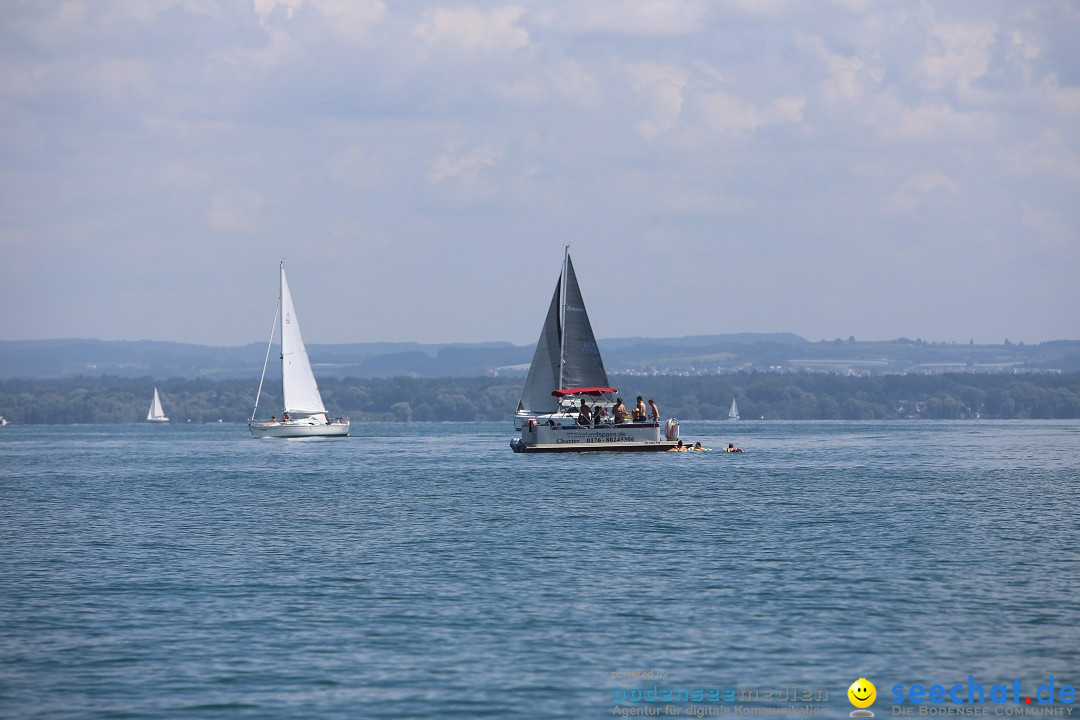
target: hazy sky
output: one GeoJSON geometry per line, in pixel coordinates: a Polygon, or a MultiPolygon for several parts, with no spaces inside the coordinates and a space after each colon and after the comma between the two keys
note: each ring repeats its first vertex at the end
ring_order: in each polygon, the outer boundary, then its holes
{"type": "Polygon", "coordinates": [[[563,243],[569,243],[597,337],[668,336],[746,331],[790,331],[812,338],[1038,341],[1080,335],[1080,2],[969,2],[550,0],[506,4],[361,0],[15,0],[4,3],[0,42],[0,339],[79,337],[170,340],[225,345],[264,341],[270,329],[283,256],[307,342],[536,340],[559,271],[563,243]]]}

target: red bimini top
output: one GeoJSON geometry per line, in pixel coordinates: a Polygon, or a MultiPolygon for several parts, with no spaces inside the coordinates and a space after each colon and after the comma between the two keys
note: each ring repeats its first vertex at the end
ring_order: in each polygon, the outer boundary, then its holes
{"type": "Polygon", "coordinates": [[[585,388],[571,388],[559,390],[554,390],[551,394],[556,397],[563,397],[571,395],[582,395],[599,396],[606,393],[616,393],[618,389],[612,388],[589,387],[585,388]]]}

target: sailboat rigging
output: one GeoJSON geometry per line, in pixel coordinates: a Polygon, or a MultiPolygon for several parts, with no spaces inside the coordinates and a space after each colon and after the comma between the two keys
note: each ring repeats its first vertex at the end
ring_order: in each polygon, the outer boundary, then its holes
{"type": "Polygon", "coordinates": [[[280,265],[279,298],[273,326],[249,428],[253,437],[281,437],[348,436],[350,424],[348,418],[331,418],[322,401],[301,334],[298,319],[282,261],[280,265]],[[283,408],[280,421],[275,414],[269,421],[256,421],[255,418],[268,363],[269,353],[280,320],[281,369],[283,408]]]}

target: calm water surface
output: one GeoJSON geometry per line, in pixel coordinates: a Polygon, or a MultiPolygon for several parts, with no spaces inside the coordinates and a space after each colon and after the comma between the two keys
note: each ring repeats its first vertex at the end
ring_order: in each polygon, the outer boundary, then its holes
{"type": "Polygon", "coordinates": [[[878,717],[889,716],[892,684],[984,682],[1080,685],[1080,422],[971,422],[683,423],[683,436],[717,448],[735,441],[746,453],[513,455],[510,424],[356,424],[354,437],[337,440],[251,440],[243,425],[4,427],[0,440],[0,716],[16,718],[233,718],[612,717],[617,689],[651,687],[651,679],[613,679],[613,672],[664,671],[661,687],[826,688],[828,716],[847,717],[846,686],[861,676],[876,682],[878,717]]]}

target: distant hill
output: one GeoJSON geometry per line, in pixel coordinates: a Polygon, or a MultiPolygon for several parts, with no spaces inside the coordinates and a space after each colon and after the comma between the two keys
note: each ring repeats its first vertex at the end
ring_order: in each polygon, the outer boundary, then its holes
{"type": "MultiPolygon", "coordinates": [[[[267,344],[257,343],[234,347],[221,347],[154,341],[106,341],[91,339],[68,339],[62,340],[0,341],[0,379],[21,378],[56,378],[76,375],[167,378],[172,377],[221,379],[258,377],[266,355],[267,344]]],[[[382,377],[398,375],[415,375],[423,377],[484,375],[493,368],[508,364],[529,363],[532,349],[516,347],[509,343],[443,344],[397,343],[344,344],[308,345],[308,351],[318,375],[336,377],[382,377]]],[[[271,363],[275,362],[277,349],[271,349],[271,363]]]]}
{"type": "MultiPolygon", "coordinates": [[[[1066,340],[1030,345],[1017,344],[985,345],[928,342],[903,338],[887,341],[840,340],[812,342],[791,333],[738,333],[667,338],[617,338],[598,341],[609,373],[632,375],[712,375],[754,370],[766,372],[817,372],[863,375],[906,373],[979,372],[990,373],[1080,371],[1080,341],[1066,340]]],[[[266,344],[256,343],[229,348],[157,341],[106,341],[91,339],[53,340],[0,341],[0,379],[42,379],[81,376],[234,379],[258,378],[266,352],[266,344]]],[[[526,372],[535,348],[502,342],[429,344],[405,342],[399,343],[316,344],[307,346],[318,377],[330,378],[441,377],[520,377],[526,372]]],[[[270,363],[277,362],[274,349],[270,363]]]]}
{"type": "Polygon", "coordinates": [[[617,350],[627,347],[655,345],[693,348],[714,345],[748,345],[773,343],[783,345],[800,345],[809,342],[804,338],[792,333],[736,333],[715,335],[686,336],[674,338],[648,338],[638,337],[601,340],[599,344],[606,348],[617,350]]]}

